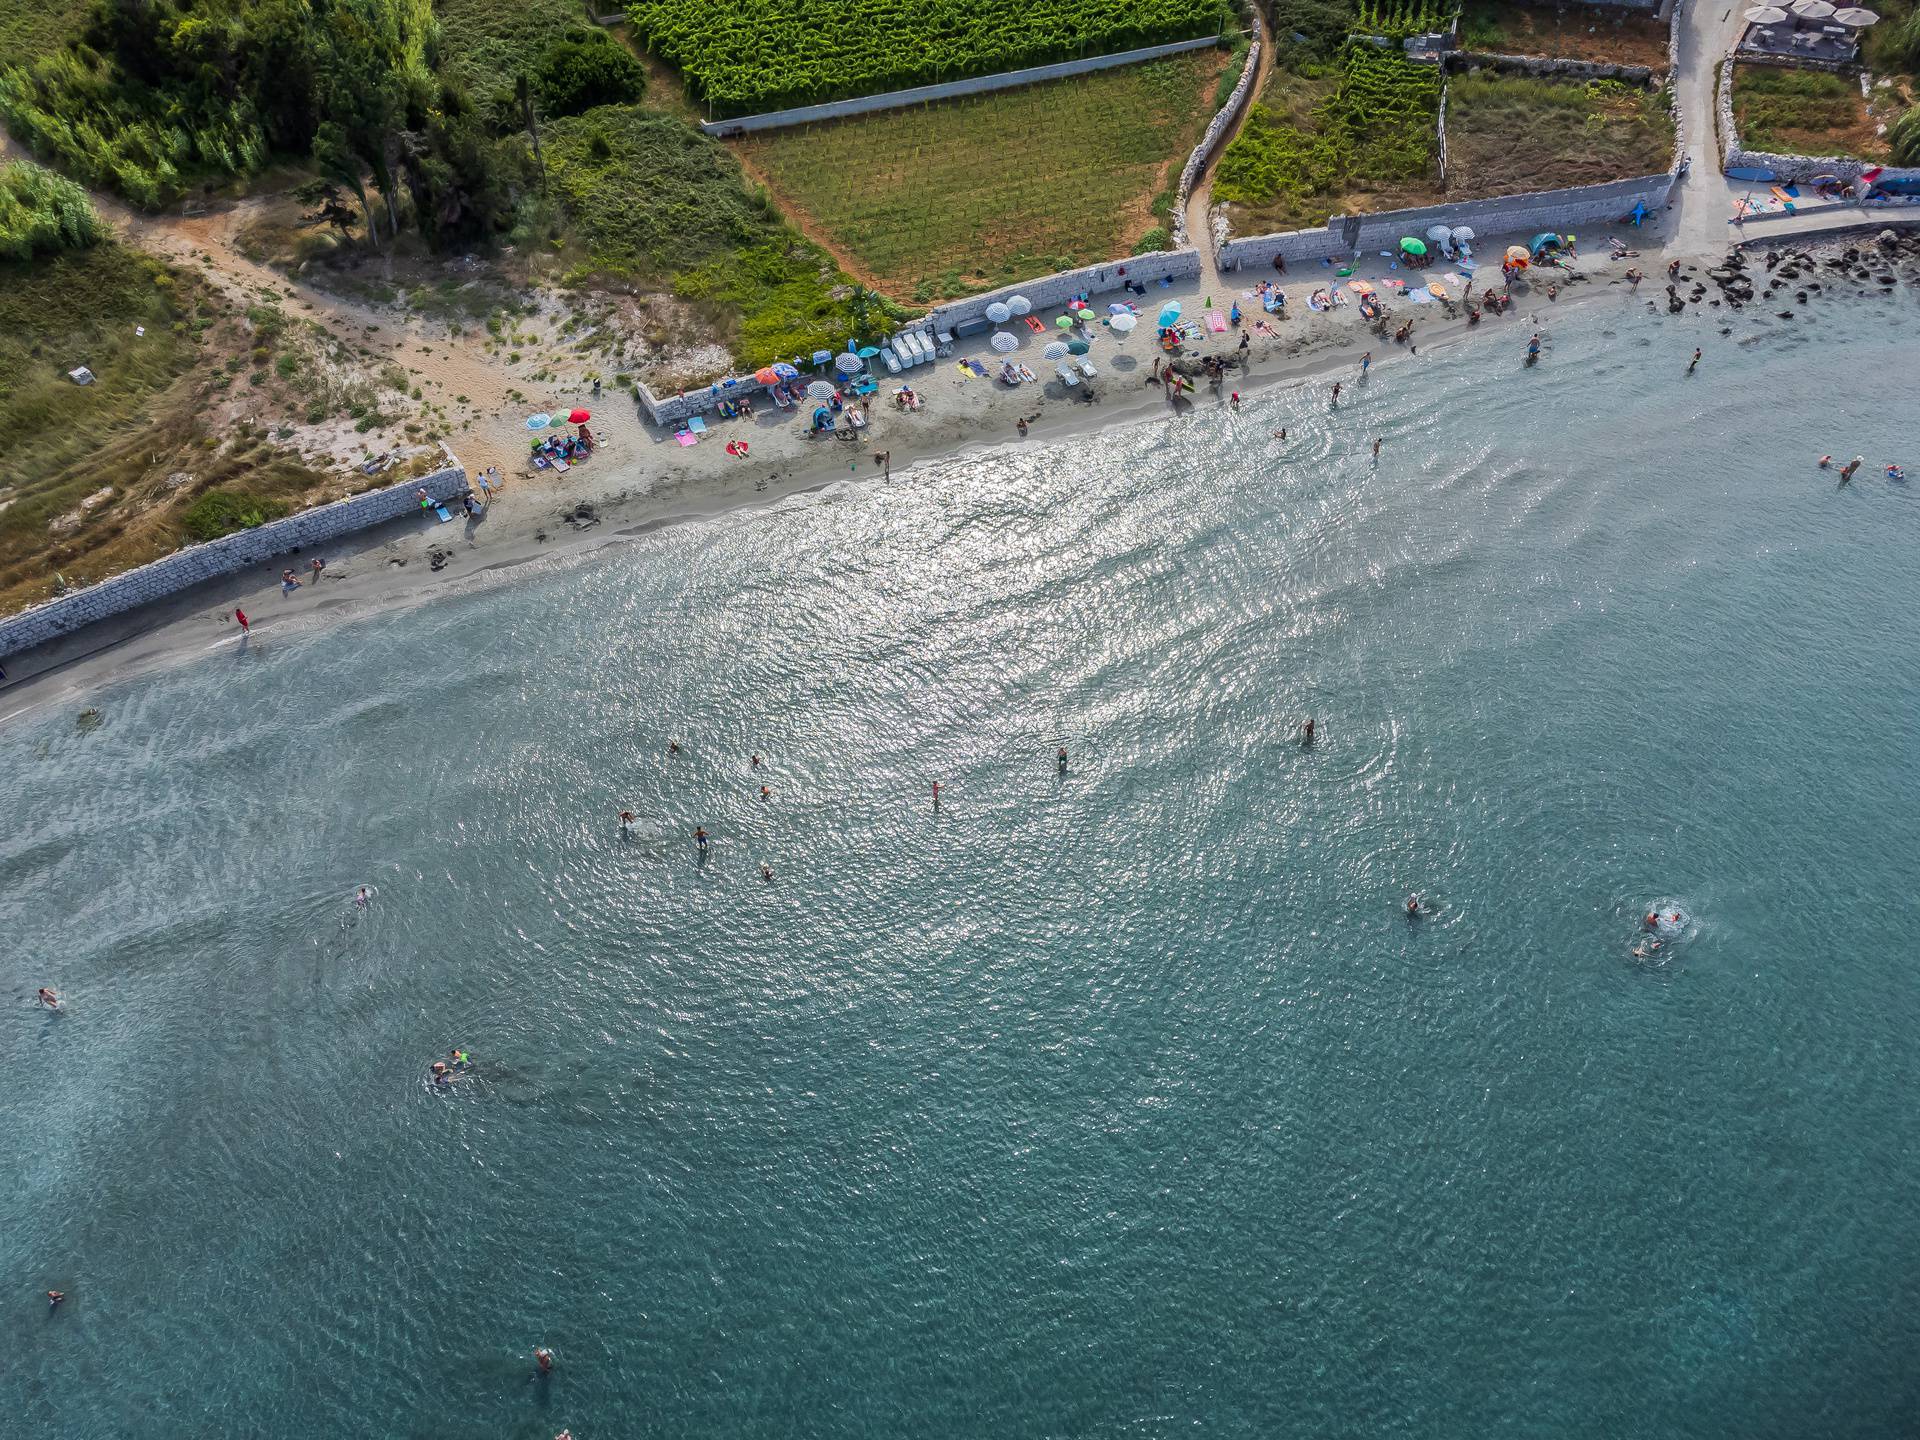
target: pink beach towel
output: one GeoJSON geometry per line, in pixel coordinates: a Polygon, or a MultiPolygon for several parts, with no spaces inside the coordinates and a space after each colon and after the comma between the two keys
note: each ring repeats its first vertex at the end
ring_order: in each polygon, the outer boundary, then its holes
{"type": "Polygon", "coordinates": [[[676,438],[679,444],[684,447],[689,447],[697,444],[698,437],[694,433],[682,431],[676,433],[676,438]]]}
{"type": "Polygon", "coordinates": [[[1207,328],[1214,333],[1224,333],[1228,328],[1226,319],[1221,313],[1217,311],[1207,311],[1206,318],[1207,328]]]}

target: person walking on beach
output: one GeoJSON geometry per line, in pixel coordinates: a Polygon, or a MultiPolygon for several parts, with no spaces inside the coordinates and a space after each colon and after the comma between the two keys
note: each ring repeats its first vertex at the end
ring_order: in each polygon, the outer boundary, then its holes
{"type": "Polygon", "coordinates": [[[1677,257],[1670,262],[1668,268],[1668,272],[1670,280],[1677,280],[1679,273],[1681,262],[1677,257]]]}
{"type": "Polygon", "coordinates": [[[1367,377],[1370,367],[1372,358],[1370,350],[1362,354],[1360,364],[1360,370],[1363,378],[1367,377]]]}
{"type": "Polygon", "coordinates": [[[284,568],[282,574],[281,581],[283,594],[289,594],[300,587],[301,583],[297,578],[291,568],[284,568]]]}
{"type": "Polygon", "coordinates": [[[1230,396],[1230,405],[1232,410],[1236,413],[1240,410],[1241,398],[1238,391],[1233,391],[1230,396]]]}
{"type": "Polygon", "coordinates": [[[1702,358],[1702,349],[1696,348],[1694,352],[1690,363],[1686,372],[1690,375],[1695,371],[1702,358]]]}
{"type": "Polygon", "coordinates": [[[243,631],[243,635],[250,633],[250,622],[243,609],[236,607],[234,614],[234,618],[243,631]]]}

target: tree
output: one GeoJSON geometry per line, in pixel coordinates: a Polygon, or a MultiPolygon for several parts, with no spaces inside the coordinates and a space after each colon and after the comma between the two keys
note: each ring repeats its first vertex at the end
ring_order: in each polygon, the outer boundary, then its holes
{"type": "Polygon", "coordinates": [[[645,87],[645,72],[634,55],[602,31],[575,29],[546,48],[535,67],[533,81],[543,108],[550,117],[574,115],[601,104],[629,103],[640,98],[645,87]]]}

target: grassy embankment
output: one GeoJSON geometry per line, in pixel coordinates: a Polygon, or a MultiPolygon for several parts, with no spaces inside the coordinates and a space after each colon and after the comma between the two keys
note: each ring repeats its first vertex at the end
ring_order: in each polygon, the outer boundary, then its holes
{"type": "Polygon", "coordinates": [[[1553,187],[1588,184],[1661,172],[1671,163],[1674,132],[1667,95],[1609,81],[1585,82],[1483,72],[1450,78],[1448,120],[1448,198],[1471,199],[1553,187]]]}
{"type": "Polygon", "coordinates": [[[82,32],[94,0],[5,0],[0,5],[0,63],[18,62],[51,53],[82,32]]]}
{"type": "Polygon", "coordinates": [[[1562,7],[1519,3],[1515,0],[1466,0],[1461,16],[1460,33],[1462,48],[1501,54],[1538,56],[1640,65],[1664,72],[1668,58],[1668,26],[1650,11],[1635,11],[1613,6],[1562,7]]]}
{"type": "Polygon", "coordinates": [[[1166,244],[1173,190],[1182,164],[1216,107],[1217,79],[1228,59],[1221,51],[1206,51],[1035,86],[744,137],[730,143],[783,206],[889,296],[919,304],[1166,244]]]}
{"type": "Polygon", "coordinates": [[[1746,148],[1783,154],[1846,155],[1865,160],[1886,161],[1891,154],[1884,137],[1877,134],[1856,80],[1850,76],[1772,66],[1739,64],[1734,68],[1733,107],[1741,142],[1746,148]]]}

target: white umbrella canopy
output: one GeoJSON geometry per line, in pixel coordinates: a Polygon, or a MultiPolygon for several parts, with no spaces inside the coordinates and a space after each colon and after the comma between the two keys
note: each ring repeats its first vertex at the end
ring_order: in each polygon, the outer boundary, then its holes
{"type": "Polygon", "coordinates": [[[1110,322],[1110,328],[1115,331],[1124,334],[1131,332],[1136,326],[1138,322],[1138,317],[1130,313],[1114,315],[1110,322]]]}
{"type": "Polygon", "coordinates": [[[1822,21],[1833,15],[1836,7],[1824,0],[1794,0],[1790,7],[1792,14],[1797,18],[1809,21],[1822,21]]]}
{"type": "Polygon", "coordinates": [[[816,380],[808,385],[806,392],[807,398],[819,402],[829,401],[837,392],[832,384],[824,380],[816,380]]]}
{"type": "Polygon", "coordinates": [[[988,304],[985,312],[988,319],[995,324],[1004,324],[1011,316],[1010,308],[1005,304],[997,301],[988,304]]]}
{"type": "Polygon", "coordinates": [[[1438,224],[1429,228],[1426,233],[1426,238],[1439,244],[1445,245],[1449,242],[1452,232],[1450,227],[1438,224]]]}
{"type": "Polygon", "coordinates": [[[1750,8],[1744,12],[1743,19],[1749,23],[1759,25],[1771,25],[1781,23],[1787,19],[1787,12],[1783,9],[1774,6],[1758,5],[1750,8]]]}
{"type": "Polygon", "coordinates": [[[850,352],[843,352],[836,357],[834,362],[836,369],[845,374],[851,374],[859,371],[864,368],[864,362],[857,354],[850,352]]]}
{"type": "Polygon", "coordinates": [[[1065,342],[1054,341],[1045,346],[1042,352],[1043,358],[1050,360],[1060,360],[1066,358],[1069,352],[1065,342]]]}
{"type": "Polygon", "coordinates": [[[1835,12],[1832,18],[1838,23],[1851,28],[1866,28],[1876,23],[1880,18],[1879,13],[1860,7],[1848,7],[1835,12]]]}
{"type": "Polygon", "coordinates": [[[1004,354],[1014,351],[1018,346],[1018,339],[1010,332],[1003,330],[994,331],[988,343],[995,352],[1004,354]]]}
{"type": "Polygon", "coordinates": [[[1023,295],[1017,294],[1006,300],[1006,306],[1012,316],[1023,316],[1029,314],[1032,309],[1031,302],[1023,295]]]}
{"type": "Polygon", "coordinates": [[[1452,228],[1450,238],[1455,244],[1471,241],[1476,238],[1476,232],[1469,226],[1459,226],[1452,228]]]}

